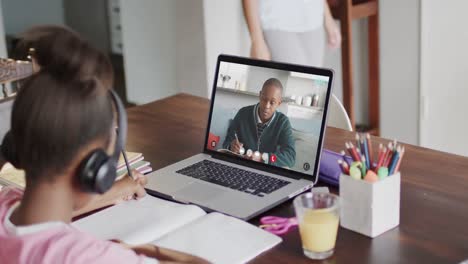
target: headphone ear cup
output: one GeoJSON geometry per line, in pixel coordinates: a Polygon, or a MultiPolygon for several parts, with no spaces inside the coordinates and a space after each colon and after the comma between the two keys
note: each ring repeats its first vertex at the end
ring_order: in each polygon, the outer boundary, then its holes
{"type": "Polygon", "coordinates": [[[116,174],[116,165],[114,165],[107,153],[101,149],[97,149],[90,153],[81,163],[77,173],[79,178],[80,184],[83,190],[88,192],[99,193],[101,194],[105,192],[110,189],[115,180],[116,174]]]}
{"type": "Polygon", "coordinates": [[[116,171],[117,169],[116,165],[112,165],[114,164],[111,158],[109,157],[106,163],[103,164],[98,170],[96,179],[95,188],[96,192],[101,194],[104,193],[110,189],[114,183],[117,175],[116,171]]]}
{"type": "Polygon", "coordinates": [[[8,131],[5,135],[2,142],[1,147],[1,153],[5,160],[12,164],[15,168],[21,169],[20,164],[17,153],[16,148],[13,137],[11,131],[8,131]]]}

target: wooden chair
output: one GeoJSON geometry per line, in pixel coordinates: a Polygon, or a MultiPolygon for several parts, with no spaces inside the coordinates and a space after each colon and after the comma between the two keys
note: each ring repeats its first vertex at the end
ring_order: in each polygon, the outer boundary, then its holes
{"type": "Polygon", "coordinates": [[[352,43],[352,30],[351,25],[353,19],[357,19],[368,18],[368,63],[369,67],[368,72],[369,77],[368,84],[369,88],[368,95],[368,100],[369,126],[362,129],[367,131],[374,135],[379,135],[379,55],[379,35],[378,0],[328,0],[333,16],[339,19],[341,24],[342,42],[342,61],[343,83],[343,104],[349,115],[353,127],[356,128],[354,109],[353,72],[352,43]]]}
{"type": "Polygon", "coordinates": [[[32,75],[34,71],[33,72],[33,67],[31,62],[27,61],[22,61],[10,59],[0,58],[0,83],[2,87],[0,95],[0,143],[4,135],[10,128],[10,122],[12,106],[17,92],[20,88],[20,83],[16,81],[23,79],[32,75]]]}
{"type": "Polygon", "coordinates": [[[330,99],[329,106],[329,110],[327,120],[327,125],[330,126],[342,129],[349,131],[353,131],[353,127],[351,124],[351,122],[346,110],[337,97],[333,94],[332,94],[330,99]]]}

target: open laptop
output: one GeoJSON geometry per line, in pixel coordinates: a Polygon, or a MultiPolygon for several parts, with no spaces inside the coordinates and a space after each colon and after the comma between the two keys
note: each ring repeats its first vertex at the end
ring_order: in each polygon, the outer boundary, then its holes
{"type": "Polygon", "coordinates": [[[318,180],[320,158],[324,138],[328,105],[332,87],[333,71],[326,69],[223,55],[219,55],[217,62],[203,152],[151,173],[148,177],[147,189],[150,194],[185,203],[192,203],[198,205],[208,211],[218,211],[242,219],[247,220],[279,204],[312,187],[318,180]]]}

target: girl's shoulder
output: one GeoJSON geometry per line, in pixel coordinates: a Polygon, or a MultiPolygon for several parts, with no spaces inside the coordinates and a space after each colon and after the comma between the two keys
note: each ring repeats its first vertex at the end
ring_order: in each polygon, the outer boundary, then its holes
{"type": "Polygon", "coordinates": [[[7,203],[10,204],[15,202],[19,200],[23,197],[23,190],[19,188],[15,187],[11,187],[7,186],[0,189],[0,208],[5,204],[7,203]]]}

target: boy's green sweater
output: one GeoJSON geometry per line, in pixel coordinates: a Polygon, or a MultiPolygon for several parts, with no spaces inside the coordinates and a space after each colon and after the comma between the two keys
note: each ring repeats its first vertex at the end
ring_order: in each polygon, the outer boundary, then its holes
{"type": "Polygon", "coordinates": [[[271,157],[269,160],[269,164],[281,167],[288,167],[290,168],[294,166],[296,157],[295,144],[292,134],[291,126],[288,118],[283,113],[276,111],[274,115],[267,124],[259,138],[257,135],[257,115],[256,111],[258,104],[241,108],[229,126],[226,138],[223,144],[223,148],[229,149],[231,143],[235,138],[236,133],[245,150],[259,151],[261,153],[268,153],[270,157],[275,154],[276,158],[276,162],[272,162],[271,157]]]}

